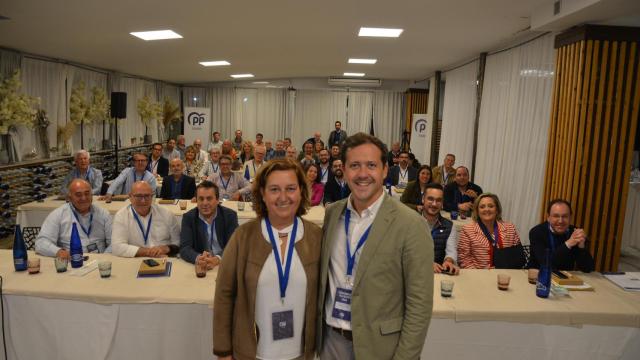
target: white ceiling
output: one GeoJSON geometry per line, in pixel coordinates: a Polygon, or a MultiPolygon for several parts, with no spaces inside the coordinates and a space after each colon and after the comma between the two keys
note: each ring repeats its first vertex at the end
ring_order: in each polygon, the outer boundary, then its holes
{"type": "Polygon", "coordinates": [[[239,73],[253,73],[257,77],[253,80],[311,77],[341,76],[346,71],[364,72],[371,78],[415,80],[484,52],[494,50],[532,33],[529,29],[531,13],[551,0],[356,0],[256,0],[252,1],[176,0],[68,0],[54,1],[32,0],[0,0],[0,14],[11,19],[0,21],[0,46],[136,75],[179,83],[196,83],[233,80],[228,75],[239,73]],[[404,32],[399,39],[359,38],[357,33],[360,26],[404,28],[404,32]],[[129,31],[171,29],[182,35],[184,39],[146,42],[130,36],[129,31]],[[347,65],[348,57],[378,58],[376,65],[347,65]],[[197,63],[206,60],[229,60],[232,66],[205,68],[197,63]]]}

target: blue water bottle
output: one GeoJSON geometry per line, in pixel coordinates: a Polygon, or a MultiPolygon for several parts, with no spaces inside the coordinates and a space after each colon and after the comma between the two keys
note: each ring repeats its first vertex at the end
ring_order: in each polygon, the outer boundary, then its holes
{"type": "Polygon", "coordinates": [[[545,259],[544,263],[541,267],[539,272],[536,287],[536,296],[543,298],[548,298],[550,292],[551,282],[551,255],[550,249],[545,249],[545,259]]]}
{"type": "Polygon", "coordinates": [[[75,222],[72,224],[72,228],[70,242],[70,248],[71,262],[72,268],[79,268],[83,266],[83,252],[82,245],[79,234],[77,229],[77,225],[75,222]]]}
{"type": "Polygon", "coordinates": [[[23,271],[27,270],[28,255],[26,247],[20,227],[20,225],[15,225],[15,233],[13,247],[13,252],[14,266],[16,271],[23,271]]]}

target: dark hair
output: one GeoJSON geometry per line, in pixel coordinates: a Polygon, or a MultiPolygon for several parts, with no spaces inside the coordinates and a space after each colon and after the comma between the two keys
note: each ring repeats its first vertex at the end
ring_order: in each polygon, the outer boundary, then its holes
{"type": "MultiPolygon", "coordinates": [[[[411,155],[408,151],[402,150],[399,152],[399,156],[400,155],[406,154],[410,159],[412,157],[409,155],[411,155]]],[[[415,159],[415,156],[414,157],[415,159]]]]}
{"type": "Polygon", "coordinates": [[[551,207],[557,204],[562,204],[566,205],[569,209],[569,212],[571,216],[572,214],[572,208],[571,203],[563,199],[561,199],[557,198],[550,201],[547,207],[547,214],[550,214],[551,207]]]}
{"type": "Polygon", "coordinates": [[[213,188],[215,193],[216,199],[219,199],[219,188],[215,183],[208,180],[205,180],[196,186],[196,198],[197,196],[197,191],[200,189],[208,189],[213,188]]]}
{"type": "Polygon", "coordinates": [[[217,134],[220,135],[220,132],[216,131],[215,132],[214,130],[213,135],[217,134]]]}
{"type": "Polygon", "coordinates": [[[142,152],[135,152],[137,153],[133,153],[131,157],[132,160],[135,160],[135,157],[138,156],[143,156],[145,160],[148,160],[148,155],[146,153],[142,152]]]}
{"type": "Polygon", "coordinates": [[[348,137],[347,137],[341,148],[341,159],[344,165],[346,162],[346,156],[349,150],[358,146],[366,144],[372,144],[376,146],[381,152],[380,159],[383,165],[383,168],[387,166],[387,148],[385,144],[380,140],[376,137],[362,132],[360,132],[348,137]]]}
{"type": "Polygon", "coordinates": [[[152,150],[155,146],[159,146],[158,145],[162,147],[163,146],[162,143],[158,142],[156,142],[151,145],[152,150]]]}
{"type": "Polygon", "coordinates": [[[257,138],[257,136],[264,137],[262,133],[257,133],[256,136],[257,138]]]}
{"type": "Polygon", "coordinates": [[[167,138],[166,143],[168,143],[172,140],[176,141],[176,139],[172,138],[167,138]]]}
{"type": "Polygon", "coordinates": [[[335,121],[334,125],[337,124],[338,124],[342,125],[341,121],[335,121]]]}
{"type": "Polygon", "coordinates": [[[274,159],[269,161],[263,166],[259,170],[254,180],[252,190],[254,209],[258,217],[263,218],[268,217],[268,210],[264,202],[262,192],[265,189],[268,177],[275,171],[292,171],[295,173],[301,194],[301,201],[296,212],[296,216],[302,216],[306,214],[310,204],[310,194],[306,182],[306,174],[298,163],[286,158],[274,159]]]}
{"type": "Polygon", "coordinates": [[[454,154],[449,153],[445,155],[445,158],[451,156],[449,157],[453,157],[455,161],[455,157],[456,158],[454,154]]]}
{"type": "Polygon", "coordinates": [[[418,170],[417,175],[418,173],[418,182],[419,180],[419,174],[425,169],[429,171],[429,178],[427,184],[428,184],[433,181],[433,176],[431,168],[429,165],[422,165],[418,170]]]}
{"type": "Polygon", "coordinates": [[[227,160],[231,165],[233,162],[233,160],[231,156],[224,154],[222,155],[221,155],[218,161],[219,163],[223,161],[221,160],[227,160]]]}
{"type": "Polygon", "coordinates": [[[304,165],[304,167],[305,179],[309,168],[313,167],[316,169],[317,173],[316,180],[315,178],[314,183],[320,183],[322,179],[321,178],[321,170],[319,165],[315,163],[311,162],[304,165]]]}
{"type": "Polygon", "coordinates": [[[431,182],[432,183],[428,183],[425,187],[425,194],[428,189],[437,189],[443,191],[444,191],[444,187],[440,184],[439,183],[435,183],[431,182]]]}
{"type": "Polygon", "coordinates": [[[458,169],[463,168],[466,170],[467,174],[470,174],[469,169],[465,166],[458,166],[456,169],[456,173],[458,169]]]}

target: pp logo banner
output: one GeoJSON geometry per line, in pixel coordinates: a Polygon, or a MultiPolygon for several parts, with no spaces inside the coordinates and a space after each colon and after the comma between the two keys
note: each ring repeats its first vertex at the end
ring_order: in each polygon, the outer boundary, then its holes
{"type": "Polygon", "coordinates": [[[205,114],[196,112],[192,112],[188,114],[187,119],[187,123],[192,126],[195,127],[201,127],[205,122],[206,121],[205,114]]]}
{"type": "Polygon", "coordinates": [[[211,121],[210,110],[209,108],[193,107],[184,107],[184,134],[186,138],[186,143],[191,144],[195,139],[199,139],[203,140],[208,139],[208,134],[210,133],[211,121]]]}
{"type": "Polygon", "coordinates": [[[421,118],[414,122],[414,132],[420,136],[425,136],[425,134],[427,130],[427,123],[428,123],[426,119],[421,118]]]}

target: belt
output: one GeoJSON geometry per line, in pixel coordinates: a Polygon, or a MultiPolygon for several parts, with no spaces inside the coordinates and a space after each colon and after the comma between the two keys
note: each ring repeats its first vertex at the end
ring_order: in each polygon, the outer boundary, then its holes
{"type": "Polygon", "coordinates": [[[329,326],[332,330],[338,333],[343,337],[349,341],[353,341],[353,337],[352,332],[351,330],[347,330],[340,328],[329,326]]]}

